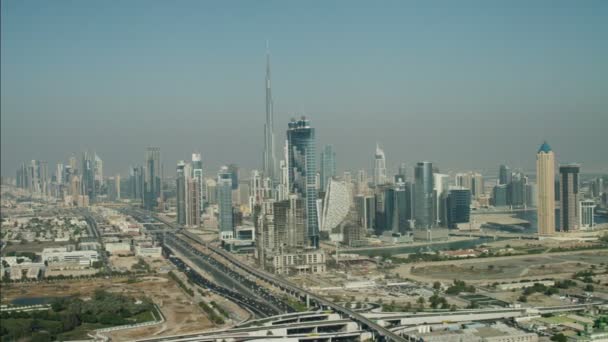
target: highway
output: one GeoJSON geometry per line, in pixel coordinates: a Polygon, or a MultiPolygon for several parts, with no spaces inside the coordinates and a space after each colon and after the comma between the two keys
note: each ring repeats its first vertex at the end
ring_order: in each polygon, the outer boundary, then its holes
{"type": "Polygon", "coordinates": [[[162,222],[174,231],[178,231],[194,241],[206,247],[215,253],[246,272],[262,280],[279,288],[288,293],[313,302],[323,308],[329,308],[340,314],[345,318],[348,318],[360,324],[362,329],[370,331],[375,335],[375,339],[381,341],[385,340],[392,341],[406,341],[404,338],[349,308],[346,308],[330,301],[309,291],[299,287],[288,281],[275,276],[267,272],[255,268],[242,262],[223,249],[214,247],[201,240],[199,237],[185,230],[180,229],[176,224],[167,221],[155,215],[150,215],[155,219],[162,222]]]}

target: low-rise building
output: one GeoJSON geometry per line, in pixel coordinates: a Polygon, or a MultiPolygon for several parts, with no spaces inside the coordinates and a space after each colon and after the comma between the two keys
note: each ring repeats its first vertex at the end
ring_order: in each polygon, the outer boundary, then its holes
{"type": "Polygon", "coordinates": [[[326,257],[325,252],[321,249],[311,250],[306,249],[302,250],[295,250],[288,252],[278,253],[271,256],[272,260],[270,264],[271,271],[277,274],[300,274],[323,273],[326,271],[326,257]]]}
{"type": "Polygon", "coordinates": [[[131,245],[129,242],[113,242],[109,243],[105,243],[104,246],[104,250],[111,254],[112,255],[128,255],[132,254],[131,245]]]}
{"type": "Polygon", "coordinates": [[[94,262],[99,261],[99,256],[97,251],[85,250],[76,250],[70,251],[65,247],[55,247],[53,248],[44,248],[42,252],[42,261],[47,263],[56,262],[73,262],[77,263],[81,265],[86,265],[90,266],[94,262]]]}

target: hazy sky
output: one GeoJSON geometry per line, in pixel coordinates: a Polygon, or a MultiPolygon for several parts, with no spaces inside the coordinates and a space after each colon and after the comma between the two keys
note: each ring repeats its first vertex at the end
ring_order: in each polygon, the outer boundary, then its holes
{"type": "Polygon", "coordinates": [[[262,167],[265,53],[266,38],[271,43],[277,146],[279,154],[289,118],[305,113],[317,129],[318,149],[328,142],[336,147],[339,169],[371,168],[376,140],[385,147],[388,167],[430,159],[442,169],[496,169],[498,163],[507,162],[513,167],[533,168],[536,149],[547,138],[561,162],[581,162],[585,171],[608,171],[608,1],[239,1],[36,1],[6,0],[1,2],[1,173],[13,176],[19,162],[34,159],[48,160],[50,166],[83,149],[96,150],[104,160],[106,173],[125,172],[130,164],[142,163],[145,146],[160,146],[166,173],[173,175],[177,159],[188,159],[193,151],[201,151],[208,171],[215,173],[219,165],[234,162],[247,169],[262,167]]]}

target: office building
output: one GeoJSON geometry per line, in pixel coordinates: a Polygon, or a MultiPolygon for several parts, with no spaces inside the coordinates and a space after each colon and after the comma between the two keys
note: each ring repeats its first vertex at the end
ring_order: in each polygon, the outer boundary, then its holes
{"type": "Polygon", "coordinates": [[[536,166],[537,178],[538,196],[537,205],[538,227],[538,232],[539,236],[553,235],[555,232],[555,164],[554,153],[546,141],[540,147],[537,153],[537,159],[536,166]]]}
{"type": "Polygon", "coordinates": [[[511,207],[518,208],[525,207],[527,203],[527,196],[526,192],[527,188],[528,180],[527,176],[520,172],[516,172],[512,174],[511,182],[507,184],[508,194],[508,203],[511,207]]]}
{"type": "Polygon", "coordinates": [[[196,227],[200,226],[201,222],[200,202],[202,197],[200,194],[201,188],[199,183],[199,179],[194,177],[188,177],[186,180],[186,199],[185,197],[186,211],[185,216],[186,220],[185,224],[190,227],[196,227]]]}
{"type": "Polygon", "coordinates": [[[434,187],[436,199],[435,210],[435,214],[436,222],[438,227],[447,227],[446,206],[446,200],[448,192],[449,182],[449,175],[445,174],[435,173],[433,174],[434,180],[434,187]]]}
{"type": "Polygon", "coordinates": [[[265,136],[264,144],[263,165],[264,177],[270,178],[274,184],[277,180],[276,169],[277,165],[275,156],[274,127],[273,98],[272,100],[271,83],[270,54],[267,48],[266,59],[266,80],[265,84],[266,96],[266,116],[264,128],[264,138],[265,136]]]}
{"type": "Polygon", "coordinates": [[[499,170],[498,186],[499,185],[506,185],[510,183],[511,181],[511,172],[510,168],[506,165],[500,165],[499,170]]]}
{"type": "Polygon", "coordinates": [[[356,193],[358,195],[366,195],[369,193],[368,182],[367,174],[365,170],[360,170],[357,172],[356,185],[355,183],[356,193]]]}
{"type": "Polygon", "coordinates": [[[321,231],[331,232],[335,228],[339,226],[346,218],[350,211],[352,203],[352,195],[350,191],[350,187],[344,181],[340,181],[330,178],[327,186],[327,190],[325,194],[325,198],[323,202],[323,207],[321,225],[321,231]]]}
{"type": "Polygon", "coordinates": [[[433,166],[431,162],[423,161],[425,162],[418,162],[414,171],[414,201],[413,205],[414,209],[414,213],[415,227],[422,229],[430,229],[435,225],[433,211],[435,205],[433,177],[433,166]]]}
{"type": "Polygon", "coordinates": [[[387,183],[386,168],[386,162],[385,155],[384,151],[380,148],[379,144],[376,144],[376,150],[374,158],[374,186],[379,186],[383,185],[387,183]]]}
{"type": "Polygon", "coordinates": [[[95,164],[95,159],[93,155],[87,152],[83,152],[82,157],[81,181],[83,188],[83,194],[88,196],[90,201],[94,202],[96,198],[96,190],[95,173],[96,169],[95,164]]]}
{"type": "Polygon", "coordinates": [[[186,225],[186,186],[185,161],[179,161],[177,166],[176,173],[176,203],[177,219],[177,223],[181,225],[186,225]]]}
{"type": "Polygon", "coordinates": [[[595,201],[588,199],[580,202],[580,213],[579,215],[580,221],[579,225],[581,229],[593,229],[595,226],[594,215],[595,201]]]}
{"type": "Polygon", "coordinates": [[[393,199],[394,206],[392,220],[392,232],[395,233],[405,234],[410,229],[409,222],[411,219],[411,195],[409,183],[405,182],[400,179],[394,186],[394,201],[393,199]]]}
{"type": "Polygon", "coordinates": [[[220,170],[217,177],[217,195],[220,238],[221,240],[232,239],[234,235],[233,230],[234,229],[233,222],[232,197],[232,175],[227,166],[223,166],[220,170]]]}
{"type": "Polygon", "coordinates": [[[320,161],[320,191],[325,192],[326,188],[329,183],[329,179],[336,176],[336,157],[335,152],[332,145],[325,145],[321,152],[320,161]]]}
{"type": "Polygon", "coordinates": [[[396,175],[404,181],[402,182],[407,182],[407,166],[405,162],[401,163],[398,169],[398,174],[396,175]]]}
{"type": "Polygon", "coordinates": [[[450,228],[456,228],[456,225],[460,223],[465,223],[469,222],[470,218],[471,190],[465,188],[455,187],[448,191],[446,203],[447,209],[447,226],[450,228]]]}
{"type": "Polygon", "coordinates": [[[201,215],[204,211],[205,203],[204,189],[205,183],[204,179],[202,158],[200,153],[192,153],[192,168],[193,172],[192,177],[196,179],[199,188],[198,192],[201,198],[197,201],[199,205],[199,211],[201,215]]]}
{"type": "Polygon", "coordinates": [[[580,165],[576,164],[568,164],[559,166],[560,180],[560,231],[564,232],[578,230],[579,224],[579,216],[580,212],[579,207],[579,177],[580,165]]]}
{"type": "Polygon", "coordinates": [[[161,159],[160,148],[156,147],[148,147],[145,152],[144,159],[144,188],[143,199],[144,209],[149,210],[156,210],[158,209],[162,194],[161,169],[161,159]]]}
{"type": "Polygon", "coordinates": [[[494,185],[492,198],[493,202],[492,201],[493,206],[498,207],[504,207],[508,206],[508,189],[507,184],[500,184],[495,186],[494,185]]]}
{"type": "Polygon", "coordinates": [[[460,173],[456,174],[455,179],[456,186],[461,187],[467,188],[467,189],[471,190],[472,197],[476,199],[483,196],[485,194],[483,177],[480,173],[472,172],[465,173],[460,173]]]}
{"type": "Polygon", "coordinates": [[[130,167],[129,172],[128,184],[128,188],[129,197],[136,200],[143,201],[144,175],[144,171],[143,166],[136,166],[134,167],[130,167]]]}
{"type": "Polygon", "coordinates": [[[317,206],[316,175],[315,129],[310,126],[310,122],[305,116],[298,120],[293,119],[288,125],[287,135],[288,145],[289,184],[291,193],[296,194],[302,197],[306,204],[306,224],[309,240],[310,247],[318,248],[319,244],[319,220],[317,206]]]}

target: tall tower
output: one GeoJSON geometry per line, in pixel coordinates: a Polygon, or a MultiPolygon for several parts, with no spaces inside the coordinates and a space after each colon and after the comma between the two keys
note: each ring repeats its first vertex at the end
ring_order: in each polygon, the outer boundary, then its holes
{"type": "Polygon", "coordinates": [[[580,212],[579,205],[579,198],[578,194],[579,190],[579,177],[580,165],[576,164],[568,164],[559,166],[560,180],[560,198],[561,202],[560,211],[560,231],[565,232],[579,229],[579,216],[580,212]]]}
{"type": "Polygon", "coordinates": [[[538,235],[541,236],[551,235],[555,233],[555,163],[554,154],[547,142],[544,142],[540,147],[537,154],[537,173],[538,195],[537,205],[538,227],[538,235]]]}
{"type": "Polygon", "coordinates": [[[185,164],[184,160],[177,163],[176,176],[176,185],[177,223],[181,225],[186,225],[186,185],[185,164]]]}
{"type": "Polygon", "coordinates": [[[264,129],[264,165],[263,169],[265,177],[272,179],[274,184],[276,181],[276,163],[275,154],[274,131],[274,121],[273,104],[271,88],[270,54],[267,43],[266,62],[267,60],[266,71],[266,80],[265,84],[266,90],[266,119],[264,129]]]}
{"type": "Polygon", "coordinates": [[[156,210],[161,196],[161,171],[160,148],[156,147],[148,147],[145,152],[144,177],[143,201],[145,210],[156,210]]]}
{"type": "Polygon", "coordinates": [[[415,184],[414,185],[414,216],[416,228],[429,229],[435,226],[433,209],[435,204],[434,201],[434,184],[432,163],[427,161],[422,162],[418,162],[415,168],[414,173],[415,184]]]}
{"type": "Polygon", "coordinates": [[[287,136],[288,140],[288,150],[289,180],[290,192],[301,196],[305,201],[306,224],[310,246],[316,248],[319,246],[319,220],[317,206],[316,175],[316,160],[315,129],[310,126],[310,122],[306,117],[302,117],[299,121],[294,119],[288,124],[287,136]]]}
{"type": "Polygon", "coordinates": [[[374,163],[374,185],[377,186],[381,185],[386,184],[386,164],[385,155],[384,151],[380,148],[379,144],[376,144],[376,149],[374,163]]]}
{"type": "Polygon", "coordinates": [[[204,187],[203,166],[202,159],[200,153],[192,153],[192,162],[193,176],[197,181],[197,186],[199,187],[198,192],[200,197],[197,202],[199,206],[199,213],[202,214],[204,210],[204,187]]]}
{"type": "Polygon", "coordinates": [[[232,176],[227,166],[223,166],[220,170],[217,177],[217,196],[219,220],[220,240],[232,239],[234,235],[233,230],[232,194],[232,176]]]}
{"type": "Polygon", "coordinates": [[[325,145],[321,153],[320,162],[321,160],[320,171],[320,191],[324,192],[326,189],[329,182],[330,178],[336,176],[336,167],[335,152],[332,145],[325,145]]]}

